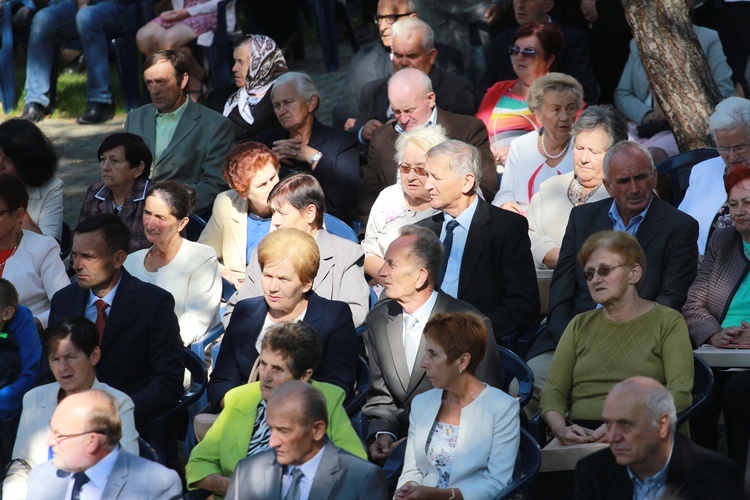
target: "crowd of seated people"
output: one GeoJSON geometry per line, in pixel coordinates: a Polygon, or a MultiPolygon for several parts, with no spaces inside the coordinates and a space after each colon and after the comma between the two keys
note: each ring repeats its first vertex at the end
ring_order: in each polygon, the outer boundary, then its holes
{"type": "MultiPolygon", "coordinates": [[[[214,424],[186,457],[187,488],[239,499],[244,491],[267,491],[269,498],[346,498],[371,480],[373,498],[384,498],[382,466],[406,439],[402,477],[389,485],[395,498],[491,498],[512,482],[521,438],[522,412],[502,380],[498,344],[514,346],[532,327],[540,333],[528,344],[527,367],[535,376],[534,398],[524,412],[542,419],[562,445],[609,442],[618,465],[618,426],[608,394],[624,390],[617,384],[632,378],[646,390],[665,388],[674,411],[653,416],[674,432],[671,414],[689,408],[694,381],[692,349],[706,342],[724,349],[750,346],[744,294],[749,251],[745,251],[750,104],[733,96],[718,104],[709,125],[719,156],[695,167],[681,211],[656,195],[656,159],[672,156],[626,140],[634,125],[656,121],[662,113],[647,84],[639,119],[598,102],[585,36],[548,18],[553,0],[515,0],[511,11],[519,24],[488,44],[504,61],[485,60],[485,95],[477,110],[473,84],[443,68],[438,57],[456,47],[435,47],[430,5],[402,0],[380,0],[376,19],[381,37],[370,61],[383,66],[351,77],[341,122],[331,126],[319,120],[321,96],[311,75],[289,70],[279,42],[258,33],[236,41],[233,85],[216,90],[202,106],[208,76],[189,44],[216,29],[216,1],[172,1],[172,8],[139,30],[138,43],[146,58],[142,73],[152,102],[128,113],[124,131],[104,138],[72,239],[69,280],[62,259],[62,181],[56,175],[58,153],[36,123],[49,107],[44,79],[28,83],[25,117],[0,123],[0,278],[0,354],[12,339],[0,377],[1,463],[12,462],[3,487],[7,499],[37,490],[33,479],[49,474],[50,460],[73,495],[107,491],[109,482],[95,474],[98,460],[120,461],[139,451],[136,439],[183,441],[182,424],[156,436],[151,420],[176,406],[186,391],[185,351],[221,323],[222,295],[235,288],[223,311],[224,329],[206,387],[214,424]],[[326,491],[318,474],[331,472],[332,459],[359,475],[337,494],[326,491]],[[367,422],[356,435],[347,406],[361,391],[358,370],[368,369],[370,382],[359,418],[367,422]],[[553,269],[548,319],[542,328],[536,269],[553,269]],[[71,444],[92,455],[81,469],[62,461],[71,444]],[[108,424],[86,426],[85,407],[110,413],[108,424]],[[339,234],[336,217],[365,234],[339,234]],[[261,473],[272,480],[261,490],[261,473]]],[[[747,457],[746,371],[717,371],[708,406],[691,419],[690,435],[702,446],[717,448],[718,415],[723,412],[730,460],[744,467],[747,457]]],[[[52,17],[78,18],[104,1],[72,13],[55,5],[31,25],[38,60],[28,62],[30,79],[46,64],[52,17]]],[[[112,115],[112,98],[100,69],[89,68],[88,106],[78,123],[101,123],[112,115]]],[[[727,67],[715,32],[696,28],[720,86],[729,96],[727,67]]],[[[636,49],[620,79],[642,93],[643,70],[636,49]]],[[[477,40],[467,36],[457,52],[478,82],[477,40]]],[[[117,35],[106,25],[96,38],[82,37],[91,65],[100,60],[98,38],[117,35]]],[[[600,12],[583,1],[582,15],[594,24],[600,12]]],[[[454,25],[478,35],[465,18],[454,25]]]]}

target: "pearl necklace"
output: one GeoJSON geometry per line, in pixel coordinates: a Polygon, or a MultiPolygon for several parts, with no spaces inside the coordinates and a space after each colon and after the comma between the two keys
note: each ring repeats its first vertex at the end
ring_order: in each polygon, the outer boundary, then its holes
{"type": "Polygon", "coordinates": [[[547,150],[545,144],[545,131],[543,128],[541,136],[541,143],[542,149],[544,156],[550,159],[557,159],[561,157],[566,153],[570,143],[570,138],[566,143],[560,153],[556,155],[551,155],[547,150]]]}

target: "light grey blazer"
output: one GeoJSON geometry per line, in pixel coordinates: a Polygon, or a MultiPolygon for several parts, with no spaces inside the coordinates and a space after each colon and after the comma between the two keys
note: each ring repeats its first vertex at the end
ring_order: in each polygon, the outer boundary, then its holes
{"type": "MultiPolygon", "coordinates": [[[[369,309],[369,288],[364,278],[364,252],[360,245],[332,234],[321,228],[315,237],[320,253],[320,266],[311,289],[322,298],[344,302],[350,306],[355,327],[363,324],[369,309]]],[[[238,301],[248,298],[262,296],[263,292],[260,281],[261,273],[256,248],[247,267],[245,281],[237,292],[229,300],[222,320],[227,327],[233,309],[238,301]]]]}
{"type": "MultiPolygon", "coordinates": [[[[102,494],[102,499],[139,500],[176,500],[182,498],[182,485],[177,473],[159,464],[121,450],[102,494]]],[[[58,469],[54,467],[51,460],[33,468],[29,480],[29,486],[27,500],[37,500],[64,499],[69,482],[69,477],[63,473],[58,477],[58,469]]]]}

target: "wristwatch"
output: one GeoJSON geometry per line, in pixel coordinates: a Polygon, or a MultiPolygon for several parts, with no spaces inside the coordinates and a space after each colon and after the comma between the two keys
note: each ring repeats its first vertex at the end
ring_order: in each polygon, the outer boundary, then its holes
{"type": "Polygon", "coordinates": [[[323,153],[319,151],[312,156],[312,157],[310,161],[310,165],[311,167],[317,163],[323,156],[323,153]]]}

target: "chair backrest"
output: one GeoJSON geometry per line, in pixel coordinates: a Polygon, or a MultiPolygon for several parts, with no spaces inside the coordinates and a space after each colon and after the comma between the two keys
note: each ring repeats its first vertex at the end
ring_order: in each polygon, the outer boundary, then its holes
{"type": "Polygon", "coordinates": [[[691,170],[694,165],[701,162],[718,156],[718,152],[712,148],[703,148],[682,153],[666,159],[656,165],[659,181],[657,187],[660,198],[676,207],[679,205],[684,197],[689,185],[689,179],[691,170]]]}
{"type": "Polygon", "coordinates": [[[60,243],[60,256],[61,260],[65,260],[70,253],[72,247],[72,243],[73,235],[71,227],[67,223],[63,221],[62,225],[62,229],[60,243]]]}
{"type": "Polygon", "coordinates": [[[500,357],[501,377],[501,385],[500,389],[507,393],[511,382],[514,379],[518,380],[519,390],[517,397],[522,408],[527,404],[533,395],[534,387],[534,378],[533,373],[526,363],[518,356],[507,348],[501,346],[497,346],[498,352],[500,357]]]}
{"type": "Polygon", "coordinates": [[[190,213],[188,223],[184,230],[184,237],[190,241],[196,242],[200,236],[203,230],[206,226],[206,221],[199,216],[193,213],[190,213]]]}
{"type": "Polygon", "coordinates": [[[353,229],[340,219],[327,213],[324,216],[324,225],[327,231],[335,235],[349,240],[359,244],[356,234],[353,229]]]}
{"type": "Polygon", "coordinates": [[[501,492],[498,498],[502,500],[512,498],[530,485],[538,473],[541,465],[541,453],[540,448],[534,439],[525,429],[521,428],[520,443],[513,474],[512,480],[501,492]]]}
{"type": "Polygon", "coordinates": [[[677,423],[678,427],[687,421],[693,416],[707,403],[713,387],[714,382],[712,371],[708,364],[699,357],[695,353],[693,357],[694,363],[694,383],[692,391],[693,401],[691,406],[677,415],[677,423]]]}
{"type": "Polygon", "coordinates": [[[405,453],[408,439],[403,439],[392,451],[383,467],[383,470],[386,475],[386,479],[389,491],[395,490],[399,478],[403,469],[405,453]]]}
{"type": "Polygon", "coordinates": [[[350,418],[351,417],[355,416],[363,406],[365,402],[370,383],[370,372],[368,363],[360,356],[358,360],[356,387],[353,393],[343,404],[345,410],[350,418]]]}
{"type": "Polygon", "coordinates": [[[140,437],[138,438],[139,452],[139,456],[155,462],[159,462],[158,457],[156,452],[147,441],[140,437]]]}
{"type": "Polygon", "coordinates": [[[222,300],[227,303],[231,297],[237,290],[228,280],[222,277],[222,300]]]}

